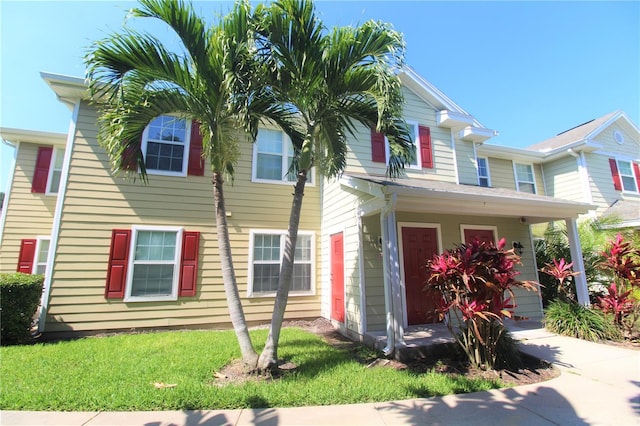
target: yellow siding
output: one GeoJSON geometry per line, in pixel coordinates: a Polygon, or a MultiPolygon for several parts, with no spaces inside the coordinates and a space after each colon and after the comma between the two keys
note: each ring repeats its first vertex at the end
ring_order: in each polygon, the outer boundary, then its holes
{"type": "Polygon", "coordinates": [[[516,186],[512,161],[494,158],[488,158],[489,166],[489,170],[491,178],[491,183],[492,187],[516,190],[516,186]]]}
{"type": "Polygon", "coordinates": [[[39,145],[28,143],[20,143],[17,154],[15,172],[11,188],[8,188],[9,203],[6,208],[6,220],[0,248],[0,272],[12,272],[16,270],[21,239],[32,239],[38,236],[49,236],[51,232],[55,207],[57,198],[55,195],[47,195],[40,193],[31,193],[32,182],[39,145]]]}
{"type": "Polygon", "coordinates": [[[576,158],[568,156],[555,161],[543,164],[543,171],[545,180],[547,195],[554,197],[581,202],[586,202],[583,185],[578,171],[576,158]]]}
{"type": "Polygon", "coordinates": [[[459,183],[463,184],[476,185],[478,184],[478,176],[477,167],[473,145],[474,143],[458,140],[456,142],[456,153],[459,177],[459,183]]]}
{"type": "MultiPolygon", "coordinates": [[[[131,182],[110,173],[108,159],[103,149],[97,145],[95,124],[97,116],[93,108],[83,102],[78,119],[66,198],[63,209],[58,250],[56,255],[46,331],[85,330],[169,326],[226,326],[230,322],[222,284],[210,176],[181,178],[150,175],[148,185],[131,182]],[[104,298],[104,291],[111,234],[111,229],[147,225],[184,227],[185,230],[201,232],[197,295],[167,302],[125,302],[104,298]]],[[[236,168],[235,182],[225,184],[225,197],[232,250],[238,285],[247,320],[251,322],[269,322],[273,308],[273,297],[247,298],[247,279],[250,229],[269,229],[286,230],[292,198],[292,185],[251,183],[252,144],[246,143],[242,145],[242,158],[236,168]]],[[[290,296],[285,318],[317,317],[320,313],[320,269],[318,261],[320,250],[320,193],[318,185],[307,185],[301,216],[300,230],[316,232],[316,294],[309,296],[290,296]]]]}

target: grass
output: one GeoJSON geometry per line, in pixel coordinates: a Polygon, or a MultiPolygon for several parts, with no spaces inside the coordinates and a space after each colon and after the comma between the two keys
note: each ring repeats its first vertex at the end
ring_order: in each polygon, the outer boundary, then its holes
{"type": "MultiPolygon", "coordinates": [[[[282,332],[279,356],[297,365],[297,370],[274,381],[257,381],[219,386],[214,383],[214,372],[240,356],[233,331],[205,331],[159,332],[86,338],[70,341],[0,348],[0,410],[102,411],[213,409],[222,409],[344,404],[383,401],[471,392],[501,387],[501,382],[449,376],[433,372],[422,374],[388,368],[368,368],[355,360],[350,352],[332,347],[314,334],[295,328],[286,328],[282,332]],[[155,388],[155,382],[177,385],[170,388],[155,388]]],[[[265,341],[266,330],[254,330],[251,337],[256,341],[265,341]]]]}

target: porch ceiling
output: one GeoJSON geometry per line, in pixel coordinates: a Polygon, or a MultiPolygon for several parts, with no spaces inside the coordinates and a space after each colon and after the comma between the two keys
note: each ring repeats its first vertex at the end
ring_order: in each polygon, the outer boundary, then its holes
{"type": "Polygon", "coordinates": [[[401,178],[397,179],[354,173],[343,175],[342,184],[380,198],[393,194],[397,195],[396,211],[402,211],[480,216],[523,217],[527,223],[536,223],[575,218],[580,214],[584,214],[596,207],[589,204],[569,201],[546,196],[536,195],[499,188],[490,188],[420,179],[401,178]]]}

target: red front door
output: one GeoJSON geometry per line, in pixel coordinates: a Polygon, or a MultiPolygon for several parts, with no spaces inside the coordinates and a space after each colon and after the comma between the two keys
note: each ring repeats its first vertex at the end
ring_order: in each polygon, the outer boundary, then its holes
{"type": "Polygon", "coordinates": [[[493,230],[489,229],[464,229],[464,234],[465,244],[477,239],[482,242],[494,244],[494,246],[496,242],[495,237],[493,230]]]}
{"type": "Polygon", "coordinates": [[[342,232],[337,234],[331,235],[330,239],[331,249],[331,287],[332,291],[331,296],[331,319],[341,322],[344,322],[344,259],[343,236],[342,232]]]}
{"type": "Polygon", "coordinates": [[[438,316],[435,311],[439,296],[427,293],[424,290],[428,276],[426,265],[426,261],[438,253],[437,232],[436,228],[422,228],[402,227],[402,239],[404,274],[406,294],[406,305],[408,325],[425,324],[438,322],[438,316]]]}

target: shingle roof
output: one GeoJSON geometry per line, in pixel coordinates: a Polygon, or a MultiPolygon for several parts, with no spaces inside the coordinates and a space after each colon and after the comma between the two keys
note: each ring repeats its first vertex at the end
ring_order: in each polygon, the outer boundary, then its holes
{"type": "Polygon", "coordinates": [[[608,114],[577,126],[539,143],[529,146],[527,149],[539,151],[547,151],[559,148],[581,140],[586,137],[617,114],[622,112],[618,110],[608,114]]]}
{"type": "Polygon", "coordinates": [[[628,200],[621,200],[617,201],[605,211],[604,215],[616,217],[624,221],[638,221],[640,218],[640,205],[636,202],[628,200]]]}

